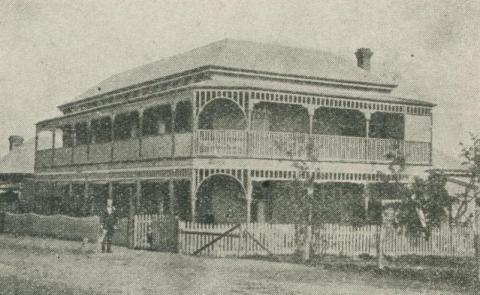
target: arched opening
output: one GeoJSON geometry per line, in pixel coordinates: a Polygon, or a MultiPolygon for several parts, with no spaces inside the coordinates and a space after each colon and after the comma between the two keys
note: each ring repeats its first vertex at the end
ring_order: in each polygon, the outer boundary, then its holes
{"type": "Polygon", "coordinates": [[[219,224],[228,223],[241,223],[247,221],[247,204],[245,196],[245,191],[241,184],[236,179],[231,176],[225,175],[213,175],[204,180],[199,187],[196,193],[197,200],[196,203],[196,221],[203,223],[215,223],[219,224]]]}
{"type": "Polygon", "coordinates": [[[377,112],[372,114],[370,121],[369,136],[373,138],[377,138],[394,139],[403,140],[405,136],[405,122],[403,114],[391,113],[377,112]]]}
{"type": "Polygon", "coordinates": [[[198,129],[221,130],[242,130],[246,129],[247,124],[245,115],[241,108],[234,102],[230,100],[224,99],[215,99],[207,104],[201,111],[198,116],[198,129]]]}
{"type": "Polygon", "coordinates": [[[345,136],[362,137],[366,137],[366,118],[360,111],[356,110],[329,108],[320,108],[315,111],[314,118],[313,128],[312,132],[315,134],[336,135],[345,136]]]}

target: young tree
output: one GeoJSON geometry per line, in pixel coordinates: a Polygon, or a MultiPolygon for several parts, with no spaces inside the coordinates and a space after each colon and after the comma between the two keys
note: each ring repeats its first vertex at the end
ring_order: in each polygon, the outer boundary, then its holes
{"type": "Polygon", "coordinates": [[[479,192],[478,188],[478,184],[480,181],[480,137],[471,133],[470,136],[470,141],[468,144],[460,143],[461,147],[461,156],[463,159],[462,165],[464,166],[467,171],[468,182],[465,186],[465,192],[457,195],[457,202],[459,205],[454,216],[456,222],[458,222],[464,215],[467,211],[468,205],[472,200],[476,200],[478,206],[478,196],[479,192]]]}
{"type": "Polygon", "coordinates": [[[442,173],[434,172],[430,173],[426,180],[417,177],[408,185],[401,182],[404,178],[405,162],[405,156],[397,145],[392,153],[388,153],[387,157],[390,161],[389,168],[389,174],[384,174],[382,177],[386,183],[392,183],[389,187],[391,194],[401,201],[398,211],[396,215],[395,225],[400,226],[404,226],[408,231],[416,233],[423,232],[428,235],[430,228],[439,225],[450,217],[449,211],[456,199],[449,195],[445,187],[447,179],[442,173]]]}

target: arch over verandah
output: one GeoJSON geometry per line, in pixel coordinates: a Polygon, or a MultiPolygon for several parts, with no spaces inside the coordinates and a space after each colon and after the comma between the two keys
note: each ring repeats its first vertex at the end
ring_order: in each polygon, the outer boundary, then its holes
{"type": "Polygon", "coordinates": [[[247,123],[248,117],[245,108],[237,102],[233,100],[221,97],[219,97],[209,101],[199,109],[196,118],[197,125],[199,129],[222,129],[243,130],[247,128],[247,123]]]}
{"type": "Polygon", "coordinates": [[[239,179],[231,175],[222,173],[209,175],[200,182],[195,192],[196,221],[204,223],[239,223],[248,221],[249,209],[250,203],[247,199],[247,190],[239,179]]]}

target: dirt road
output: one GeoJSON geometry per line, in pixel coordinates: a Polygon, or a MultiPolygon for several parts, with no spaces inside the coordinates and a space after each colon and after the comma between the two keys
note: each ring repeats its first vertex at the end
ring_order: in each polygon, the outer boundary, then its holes
{"type": "Polygon", "coordinates": [[[130,250],[117,247],[115,254],[88,254],[78,250],[80,243],[25,237],[18,238],[0,234],[0,294],[373,294],[465,294],[474,292],[460,286],[451,286],[441,282],[433,283],[401,279],[390,276],[350,271],[325,270],[318,267],[240,259],[218,259],[200,258],[173,254],[130,250]]]}

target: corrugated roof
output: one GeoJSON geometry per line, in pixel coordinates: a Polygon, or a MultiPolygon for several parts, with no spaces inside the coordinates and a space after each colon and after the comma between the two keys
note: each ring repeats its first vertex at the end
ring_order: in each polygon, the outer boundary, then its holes
{"type": "Polygon", "coordinates": [[[35,139],[33,138],[28,140],[18,147],[8,153],[4,156],[0,158],[0,174],[33,174],[34,170],[35,144],[35,139]]]}
{"type": "Polygon", "coordinates": [[[383,85],[393,85],[392,81],[386,80],[358,67],[352,62],[344,58],[328,52],[318,50],[290,47],[286,46],[245,41],[225,39],[196,49],[126,71],[115,75],[101,82],[78,97],[74,101],[81,100],[91,96],[98,95],[122,88],[198,68],[206,66],[215,66],[220,67],[290,75],[294,75],[342,81],[347,81],[383,85]]]}

